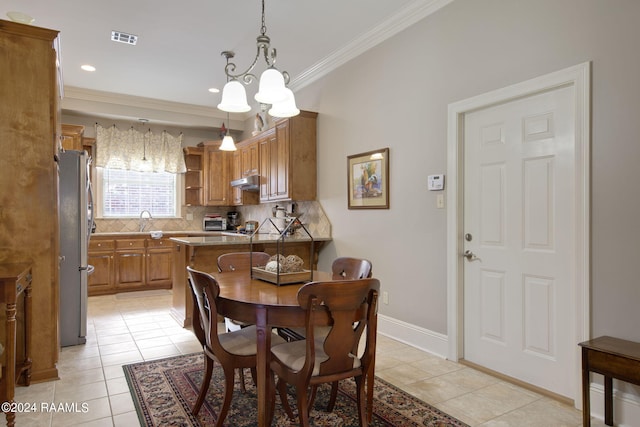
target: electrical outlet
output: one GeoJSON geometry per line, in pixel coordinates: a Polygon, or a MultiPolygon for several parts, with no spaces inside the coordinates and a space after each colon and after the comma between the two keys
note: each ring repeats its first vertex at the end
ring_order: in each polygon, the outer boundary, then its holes
{"type": "Polygon", "coordinates": [[[384,304],[388,305],[389,303],[388,292],[384,291],[382,293],[382,299],[384,304]]]}
{"type": "Polygon", "coordinates": [[[187,213],[186,216],[186,220],[188,221],[192,221],[193,219],[193,214],[191,213],[187,213]]]}

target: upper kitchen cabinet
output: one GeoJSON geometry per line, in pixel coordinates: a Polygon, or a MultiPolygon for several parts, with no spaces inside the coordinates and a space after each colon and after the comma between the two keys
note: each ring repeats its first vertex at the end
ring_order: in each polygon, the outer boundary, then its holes
{"type": "MultiPolygon", "coordinates": [[[[250,176],[259,174],[259,147],[257,139],[250,139],[236,144],[237,150],[232,152],[231,169],[231,180],[241,179],[250,176]]],[[[258,191],[244,191],[236,186],[231,189],[232,197],[232,205],[236,206],[243,205],[253,205],[259,203],[258,191]]]]}
{"type": "Polygon", "coordinates": [[[206,141],[199,144],[203,149],[203,155],[204,189],[203,205],[208,206],[227,206],[231,205],[230,195],[231,191],[230,180],[230,157],[229,152],[219,150],[221,141],[206,141]]]}
{"type": "Polygon", "coordinates": [[[84,126],[79,125],[67,124],[61,124],[62,138],[62,145],[63,149],[68,150],[83,150],[83,140],[84,126]]]}
{"type": "Polygon", "coordinates": [[[317,193],[316,144],[316,125],[317,113],[302,111],[299,115],[294,117],[277,121],[274,128],[264,132],[259,138],[260,186],[260,201],[265,202],[287,200],[315,200],[317,193]]]}
{"type": "MultiPolygon", "coordinates": [[[[35,309],[30,324],[26,325],[29,329],[33,345],[31,379],[32,383],[58,379],[57,364],[59,352],[58,319],[59,315],[59,241],[57,177],[57,166],[54,160],[60,148],[60,99],[61,81],[58,65],[58,31],[0,20],[0,123],[0,140],[2,144],[2,155],[0,159],[0,212],[2,219],[0,223],[0,258],[3,263],[28,263],[32,265],[32,305],[35,309]]],[[[0,322],[4,323],[4,308],[0,312],[0,322]]]]}
{"type": "Polygon", "coordinates": [[[186,168],[186,172],[184,176],[185,184],[185,206],[201,206],[203,203],[204,180],[203,161],[203,153],[204,151],[202,147],[184,147],[184,156],[186,168]]]}

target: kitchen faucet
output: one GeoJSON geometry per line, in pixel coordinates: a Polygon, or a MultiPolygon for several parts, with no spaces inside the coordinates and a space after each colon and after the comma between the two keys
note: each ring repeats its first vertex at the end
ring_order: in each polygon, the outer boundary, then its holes
{"type": "Polygon", "coordinates": [[[147,209],[141,211],[140,215],[139,226],[139,232],[143,232],[147,222],[152,219],[152,215],[147,209]]]}

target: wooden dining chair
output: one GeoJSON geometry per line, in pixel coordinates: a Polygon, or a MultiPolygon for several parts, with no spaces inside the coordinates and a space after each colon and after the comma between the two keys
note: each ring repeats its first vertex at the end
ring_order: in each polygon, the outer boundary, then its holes
{"type": "MultiPolygon", "coordinates": [[[[265,266],[272,256],[265,252],[230,252],[219,256],[217,260],[217,267],[219,272],[224,272],[243,271],[250,272],[251,267],[265,266]]],[[[250,324],[241,322],[225,317],[224,319],[227,332],[236,331],[250,324]]],[[[241,368],[239,371],[241,381],[242,391],[246,391],[244,384],[244,372],[241,368]]]]}
{"type": "MultiPolygon", "coordinates": [[[[217,308],[216,304],[219,293],[219,286],[214,277],[207,273],[186,266],[192,291],[193,303],[193,327],[195,335],[202,345],[205,358],[205,373],[197,400],[192,409],[192,415],[197,415],[204,401],[209,388],[215,360],[219,363],[223,369],[225,378],[224,389],[224,396],[215,426],[221,427],[229,409],[233,392],[235,377],[234,373],[236,368],[247,368],[256,369],[257,335],[255,326],[250,326],[236,331],[219,334],[217,326],[217,308]]],[[[275,335],[271,340],[274,345],[286,342],[281,338],[275,335]]]]}
{"type": "Polygon", "coordinates": [[[271,371],[278,377],[277,388],[284,409],[290,418],[294,419],[293,413],[286,397],[286,384],[294,385],[296,392],[298,415],[301,426],[308,426],[310,406],[314,399],[309,396],[309,389],[315,390],[316,386],[323,383],[332,383],[351,377],[355,377],[358,412],[361,427],[367,424],[369,403],[366,399],[365,386],[365,379],[373,379],[372,371],[374,367],[377,326],[377,303],[380,284],[374,277],[348,281],[338,280],[323,282],[312,282],[299,289],[298,296],[298,303],[305,312],[305,329],[306,339],[272,346],[271,351],[271,371]],[[331,326],[328,336],[318,339],[315,335],[315,330],[322,326],[331,326]],[[365,349],[359,357],[360,337],[366,329],[365,349]]]}
{"type": "Polygon", "coordinates": [[[345,279],[359,279],[372,277],[372,265],[370,261],[366,259],[347,257],[339,257],[334,260],[332,264],[332,274],[334,280],[345,279]]]}
{"type": "Polygon", "coordinates": [[[252,267],[265,266],[271,257],[268,253],[262,252],[233,252],[220,255],[217,260],[217,265],[219,272],[240,271],[249,271],[252,267]]]}
{"type": "MultiPolygon", "coordinates": [[[[350,257],[339,257],[334,260],[332,264],[332,280],[349,280],[367,278],[372,277],[372,263],[366,259],[350,257]]],[[[279,335],[288,341],[292,341],[305,339],[304,328],[279,328],[278,331],[279,335]]],[[[316,331],[316,336],[322,334],[318,331],[316,331]]],[[[323,328],[326,333],[327,328],[323,328]]]]}

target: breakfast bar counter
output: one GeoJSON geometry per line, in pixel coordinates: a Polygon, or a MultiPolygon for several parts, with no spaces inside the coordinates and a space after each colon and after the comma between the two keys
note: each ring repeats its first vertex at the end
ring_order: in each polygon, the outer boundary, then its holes
{"type": "Polygon", "coordinates": [[[177,237],[171,237],[170,241],[174,244],[173,253],[173,301],[170,313],[175,320],[184,328],[192,325],[192,303],[191,292],[187,279],[186,267],[189,266],[195,269],[207,272],[217,272],[217,258],[224,253],[253,251],[266,252],[272,255],[279,253],[286,256],[291,255],[298,255],[304,262],[305,268],[316,269],[319,251],[330,241],[331,237],[313,237],[313,241],[307,236],[298,233],[292,236],[286,236],[283,241],[279,234],[269,233],[258,233],[251,238],[247,235],[232,233],[220,232],[216,234],[211,234],[203,236],[177,237]]]}

